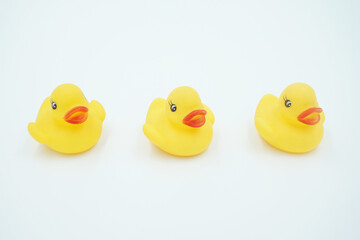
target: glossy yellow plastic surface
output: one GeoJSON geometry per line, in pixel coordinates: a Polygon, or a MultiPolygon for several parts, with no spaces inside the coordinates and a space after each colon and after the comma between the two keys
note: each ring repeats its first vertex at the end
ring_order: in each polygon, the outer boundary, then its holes
{"type": "Polygon", "coordinates": [[[256,110],[255,117],[255,125],[260,135],[271,145],[283,151],[294,153],[303,153],[311,151],[321,142],[323,135],[323,123],[325,119],[324,113],[318,104],[314,90],[308,85],[304,83],[293,83],[284,90],[279,98],[269,94],[265,95],[260,101],[256,110]]]}
{"type": "Polygon", "coordinates": [[[97,142],[101,135],[102,129],[102,124],[105,118],[105,111],[101,104],[94,100],[89,103],[80,89],[76,86],[72,84],[62,84],[55,89],[50,96],[45,99],[41,106],[35,123],[29,123],[28,128],[30,134],[35,140],[46,145],[52,149],[58,152],[69,154],[81,153],[93,147],[97,142]]]}
{"type": "Polygon", "coordinates": [[[193,88],[187,87],[179,87],[171,92],[167,100],[160,98],[155,99],[150,106],[143,129],[146,136],[150,141],[164,151],[177,156],[193,156],[201,153],[206,150],[211,142],[213,134],[212,126],[213,126],[215,119],[213,113],[206,105],[202,103],[199,95],[193,88]]]}

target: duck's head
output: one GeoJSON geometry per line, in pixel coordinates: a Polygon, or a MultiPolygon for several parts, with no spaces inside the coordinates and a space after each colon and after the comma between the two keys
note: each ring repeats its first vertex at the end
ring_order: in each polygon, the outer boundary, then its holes
{"type": "Polygon", "coordinates": [[[172,91],[168,97],[165,111],[170,121],[179,126],[183,126],[189,128],[189,127],[194,128],[200,128],[205,124],[206,120],[205,116],[207,112],[206,111],[197,92],[193,88],[184,86],[183,87],[179,87],[172,91]]]}
{"type": "Polygon", "coordinates": [[[88,109],[89,103],[80,89],[76,86],[72,84],[63,84],[55,88],[50,97],[49,108],[52,116],[55,119],[66,124],[72,124],[74,125],[83,123],[87,120],[88,116],[88,109]]]}
{"type": "Polygon", "coordinates": [[[280,111],[283,117],[292,123],[304,126],[310,126],[318,124],[320,121],[324,121],[323,113],[322,115],[323,110],[319,107],[314,90],[308,85],[304,83],[295,83],[288,86],[282,93],[279,99],[279,105],[280,111]]]}

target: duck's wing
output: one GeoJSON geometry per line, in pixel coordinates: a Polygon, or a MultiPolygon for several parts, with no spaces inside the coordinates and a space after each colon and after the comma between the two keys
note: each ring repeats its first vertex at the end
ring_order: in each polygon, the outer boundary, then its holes
{"type": "Polygon", "coordinates": [[[275,96],[270,94],[266,94],[260,101],[257,107],[255,115],[255,125],[260,135],[267,139],[267,140],[272,139],[277,137],[277,133],[275,123],[276,123],[276,119],[275,119],[277,115],[275,114],[278,98],[275,96]]]}
{"type": "Polygon", "coordinates": [[[47,142],[48,138],[46,134],[39,126],[34,123],[29,123],[28,126],[28,130],[30,134],[34,139],[40,143],[45,144],[47,142]]]}
{"type": "Polygon", "coordinates": [[[207,112],[206,116],[207,120],[209,120],[213,125],[215,121],[214,113],[213,115],[213,113],[207,105],[203,104],[204,107],[207,112]]]}
{"type": "Polygon", "coordinates": [[[143,131],[147,138],[154,144],[158,146],[163,146],[165,142],[164,137],[156,128],[160,125],[162,127],[161,121],[163,114],[164,105],[167,104],[165,99],[161,98],[156,98],[151,104],[147,113],[146,119],[146,123],[143,126],[143,131]]]}
{"type": "Polygon", "coordinates": [[[149,124],[147,123],[146,122],[143,126],[143,131],[147,138],[154,144],[158,146],[162,146],[164,142],[164,137],[154,128],[149,124]]]}
{"type": "Polygon", "coordinates": [[[255,125],[258,131],[263,137],[267,139],[276,137],[276,131],[270,121],[267,121],[266,119],[259,117],[255,117],[255,125]]]}
{"type": "Polygon", "coordinates": [[[95,112],[97,117],[102,121],[104,121],[106,115],[105,110],[101,104],[97,101],[96,100],[92,100],[90,103],[90,108],[95,112]]]}
{"type": "Polygon", "coordinates": [[[166,104],[166,100],[162,98],[156,98],[151,104],[148,110],[146,118],[146,123],[151,123],[155,121],[156,123],[158,120],[157,116],[161,115],[162,113],[163,108],[164,110],[164,105],[166,104]]]}
{"type": "Polygon", "coordinates": [[[278,97],[275,96],[271,94],[266,94],[265,97],[264,95],[258,104],[258,105],[256,109],[255,117],[261,117],[267,119],[269,119],[273,117],[274,111],[276,111],[278,97]]]}

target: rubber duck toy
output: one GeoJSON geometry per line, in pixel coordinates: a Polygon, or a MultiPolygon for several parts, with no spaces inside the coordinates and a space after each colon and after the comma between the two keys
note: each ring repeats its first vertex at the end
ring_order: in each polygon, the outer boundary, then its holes
{"type": "Polygon", "coordinates": [[[255,125],[260,135],[271,145],[283,151],[293,153],[303,153],[308,152],[316,148],[321,141],[323,136],[323,125],[325,118],[323,111],[319,106],[317,100],[314,90],[308,85],[304,83],[295,83],[290,85],[284,90],[279,98],[270,94],[265,95],[260,101],[257,107],[255,115],[255,125]]]}
{"type": "Polygon", "coordinates": [[[153,101],[147,113],[146,122],[143,127],[144,134],[151,142],[164,151],[176,156],[193,156],[201,153],[206,150],[211,142],[213,134],[212,126],[213,126],[215,119],[213,113],[206,105],[202,103],[199,95],[193,88],[184,86],[183,87],[179,87],[172,91],[166,100],[162,98],[158,98],[153,101]]]}
{"type": "Polygon", "coordinates": [[[72,84],[63,84],[54,89],[50,97],[45,98],[41,106],[35,123],[29,123],[28,128],[30,135],[37,141],[45,145],[58,152],[69,154],[81,153],[93,147],[100,138],[102,130],[102,124],[105,118],[105,111],[101,104],[94,100],[89,103],[80,89],[76,86],[72,84]]]}

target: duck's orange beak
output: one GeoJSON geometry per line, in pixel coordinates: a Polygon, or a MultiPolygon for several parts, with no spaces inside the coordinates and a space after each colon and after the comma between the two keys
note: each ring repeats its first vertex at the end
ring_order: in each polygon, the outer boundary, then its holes
{"type": "Polygon", "coordinates": [[[206,120],[205,115],[207,114],[206,110],[195,110],[191,112],[183,119],[183,123],[188,126],[195,128],[197,128],[201,127],[205,124],[206,120]]]}
{"type": "Polygon", "coordinates": [[[72,109],[65,114],[64,119],[67,122],[73,124],[80,124],[86,121],[88,117],[88,108],[83,106],[77,106],[72,109]]]}
{"type": "Polygon", "coordinates": [[[313,107],[306,110],[297,116],[298,120],[299,121],[305,124],[309,125],[313,125],[317,124],[320,120],[320,113],[324,111],[321,108],[313,107]]]}

